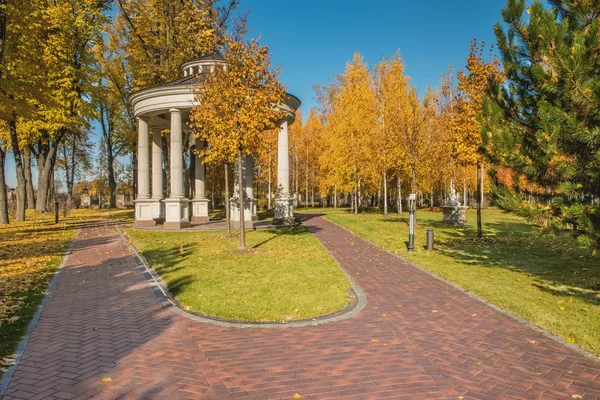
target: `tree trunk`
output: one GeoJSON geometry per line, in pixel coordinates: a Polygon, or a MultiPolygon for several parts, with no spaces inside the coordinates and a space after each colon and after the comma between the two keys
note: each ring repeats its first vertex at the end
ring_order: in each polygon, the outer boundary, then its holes
{"type": "Polygon", "coordinates": [[[433,188],[431,188],[430,191],[430,208],[433,208],[434,206],[434,195],[433,188]]]}
{"type": "Polygon", "coordinates": [[[466,180],[463,179],[463,206],[468,206],[468,195],[467,191],[466,180]]]}
{"type": "MultiPolygon", "coordinates": [[[[133,172],[132,176],[132,180],[133,200],[135,201],[137,197],[137,172],[136,167],[131,171],[133,172]]],[[[136,151],[132,151],[132,166],[136,166],[137,164],[137,155],[136,151]]]]}
{"type": "Polygon", "coordinates": [[[243,171],[242,162],[242,150],[241,145],[238,151],[238,161],[237,165],[238,171],[238,179],[239,195],[240,219],[240,250],[246,250],[245,235],[245,219],[244,200],[244,196],[245,192],[243,171]]]}
{"type": "Polygon", "coordinates": [[[29,152],[24,156],[25,166],[24,164],[25,169],[26,187],[27,205],[27,209],[35,210],[35,195],[34,190],[32,173],[31,166],[31,156],[29,152]]]}
{"type": "Polygon", "coordinates": [[[337,185],[334,185],[334,209],[338,208],[337,207],[337,185]]]}
{"type": "Polygon", "coordinates": [[[6,154],[4,148],[0,142],[0,225],[4,225],[9,223],[8,208],[7,188],[6,184],[5,175],[5,164],[6,154]]]}
{"type": "Polygon", "coordinates": [[[228,171],[228,164],[226,163],[224,164],[225,180],[225,208],[227,231],[228,236],[231,236],[230,212],[229,188],[228,171]]]}
{"type": "Polygon", "coordinates": [[[483,193],[483,178],[482,176],[483,172],[482,165],[478,163],[477,168],[477,196],[478,200],[477,205],[477,234],[478,238],[482,238],[483,234],[482,233],[482,225],[481,214],[483,193]]]}
{"type": "Polygon", "coordinates": [[[47,209],[50,213],[54,210],[55,188],[55,179],[54,168],[53,168],[50,174],[48,190],[47,199],[47,209]]]}
{"type": "Polygon", "coordinates": [[[25,221],[26,195],[26,181],[24,169],[23,157],[19,147],[17,132],[17,123],[16,114],[13,112],[11,120],[9,122],[9,127],[12,151],[14,157],[17,180],[16,197],[16,212],[15,219],[18,221],[25,221]]]}
{"type": "Polygon", "coordinates": [[[416,166],[413,162],[411,165],[412,184],[412,193],[417,193],[416,171],[416,166]]]}
{"type": "Polygon", "coordinates": [[[43,157],[44,161],[42,165],[38,167],[39,174],[38,181],[38,197],[36,203],[36,212],[41,213],[47,212],[48,210],[47,204],[50,196],[49,195],[51,188],[51,181],[53,177],[54,166],[56,161],[57,150],[56,146],[53,146],[48,149],[47,157],[43,157]]]}
{"type": "MultiPolygon", "coordinates": [[[[308,196],[309,186],[309,181],[308,172],[309,164],[308,153],[307,155],[305,165],[305,201],[308,202],[309,194],[308,196]]],[[[305,204],[305,207],[307,207],[307,204],[305,204]]]]}
{"type": "Polygon", "coordinates": [[[108,177],[109,197],[109,208],[116,208],[116,184],[114,168],[114,158],[112,142],[112,127],[110,123],[107,128],[104,128],[104,124],[102,124],[104,132],[106,150],[107,160],[107,173],[108,177]]]}
{"type": "Polygon", "coordinates": [[[387,173],[385,170],[383,173],[383,199],[384,205],[383,203],[384,216],[386,216],[387,218],[388,212],[388,202],[387,195],[388,197],[387,190],[387,173]]]}
{"type": "Polygon", "coordinates": [[[399,215],[401,215],[403,211],[402,208],[402,201],[401,182],[399,176],[397,178],[397,211],[399,215]]]}
{"type": "Polygon", "coordinates": [[[481,171],[480,178],[481,182],[480,201],[482,205],[483,208],[484,206],[485,201],[484,192],[484,175],[485,177],[484,165],[482,164],[480,165],[481,171]]]}

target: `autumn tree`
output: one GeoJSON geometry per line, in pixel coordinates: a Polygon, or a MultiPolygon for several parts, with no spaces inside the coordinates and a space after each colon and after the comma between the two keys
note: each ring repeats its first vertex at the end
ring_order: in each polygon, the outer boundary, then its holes
{"type": "Polygon", "coordinates": [[[234,37],[226,37],[223,57],[226,65],[216,68],[197,88],[197,98],[200,104],[192,110],[191,121],[197,137],[207,141],[210,146],[201,152],[206,163],[225,161],[231,163],[237,159],[240,219],[240,249],[245,250],[244,195],[242,160],[245,155],[254,153],[258,149],[266,131],[276,127],[276,121],[284,117],[284,112],[276,106],[286,101],[286,92],[278,80],[279,71],[271,69],[270,55],[267,47],[259,44],[258,40],[253,39],[248,41],[242,38],[246,30],[242,26],[234,37]]]}
{"type": "Polygon", "coordinates": [[[470,45],[470,52],[467,58],[466,71],[462,70],[458,72],[458,96],[456,108],[451,126],[452,133],[450,147],[453,158],[459,165],[476,165],[478,178],[477,201],[477,225],[478,237],[482,236],[481,210],[483,199],[483,181],[484,175],[483,166],[482,125],[481,119],[484,100],[490,86],[502,82],[503,76],[499,69],[499,61],[495,59],[486,62],[482,53],[485,47],[485,42],[480,45],[474,39],[470,45]]]}
{"type": "Polygon", "coordinates": [[[332,160],[335,164],[334,169],[343,182],[348,184],[353,196],[353,212],[358,214],[361,200],[361,186],[365,186],[371,153],[367,144],[375,128],[376,115],[375,102],[375,95],[372,84],[371,75],[361,55],[357,51],[347,65],[344,73],[336,78],[336,84],[330,88],[331,100],[331,113],[328,117],[333,142],[330,146],[332,160]]]}
{"type": "Polygon", "coordinates": [[[52,101],[45,104],[39,104],[33,122],[37,125],[31,129],[36,136],[30,151],[37,157],[38,171],[38,196],[36,206],[36,212],[44,212],[49,208],[48,200],[53,194],[52,185],[55,166],[59,148],[64,138],[88,127],[89,119],[93,117],[93,110],[89,100],[92,85],[96,82],[92,46],[101,39],[103,24],[106,18],[105,12],[111,2],[107,0],[78,0],[72,1],[60,0],[46,5],[43,22],[47,28],[48,33],[43,42],[43,50],[45,91],[52,101]]]}
{"type": "Polygon", "coordinates": [[[377,107],[377,129],[374,136],[374,159],[377,164],[377,171],[382,175],[383,191],[383,212],[387,217],[388,211],[388,170],[395,170],[399,186],[401,177],[401,170],[406,159],[400,146],[402,142],[402,129],[408,105],[407,96],[409,84],[409,79],[404,73],[404,65],[399,51],[391,58],[382,60],[375,68],[374,73],[377,107]]]}
{"type": "Polygon", "coordinates": [[[115,22],[119,34],[112,39],[117,40],[126,53],[134,91],[156,86],[179,78],[179,66],[190,59],[217,51],[223,45],[228,21],[238,2],[237,0],[226,0],[222,5],[215,1],[203,1],[187,0],[177,1],[151,0],[116,0],[119,7],[115,22]]]}
{"type": "MultiPolygon", "coordinates": [[[[39,100],[43,93],[43,83],[41,76],[43,69],[42,48],[40,38],[45,36],[44,25],[40,23],[44,14],[44,7],[42,1],[34,0],[23,4],[11,0],[1,6],[3,15],[0,16],[4,23],[0,30],[2,37],[2,58],[0,62],[0,118],[7,127],[1,140],[11,150],[14,158],[17,181],[16,220],[24,220],[27,200],[26,193],[27,187],[25,150],[28,144],[28,138],[19,131],[21,122],[25,116],[30,118],[35,108],[34,100],[39,100]],[[22,38],[32,38],[31,42],[22,38]]],[[[0,186],[5,186],[4,168],[5,150],[0,150],[0,160],[2,165],[0,172],[2,182],[0,186]]],[[[0,199],[0,207],[5,208],[5,199],[0,199]]]]}
{"type": "Polygon", "coordinates": [[[106,146],[107,176],[109,192],[109,208],[116,208],[116,195],[117,183],[115,165],[117,158],[134,151],[131,145],[134,141],[135,133],[135,123],[131,108],[124,99],[131,89],[131,84],[127,79],[125,60],[118,47],[115,46],[115,30],[109,29],[109,39],[107,43],[98,43],[95,48],[96,66],[98,73],[98,82],[94,89],[93,98],[97,118],[100,124],[102,136],[102,144],[106,146]]]}
{"type": "Polygon", "coordinates": [[[319,161],[318,156],[320,149],[320,144],[321,132],[323,128],[316,108],[314,106],[310,111],[307,121],[302,130],[302,134],[300,142],[300,157],[302,158],[303,182],[306,202],[309,198],[309,191],[311,194],[311,205],[314,206],[314,189],[317,185],[315,181],[319,175],[315,172],[319,169],[319,161]]]}

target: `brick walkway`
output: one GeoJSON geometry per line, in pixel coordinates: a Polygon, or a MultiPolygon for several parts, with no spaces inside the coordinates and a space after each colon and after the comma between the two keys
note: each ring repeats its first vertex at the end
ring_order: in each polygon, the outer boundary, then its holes
{"type": "Polygon", "coordinates": [[[339,227],[320,218],[312,218],[305,222],[344,267],[356,278],[368,297],[368,306],[358,315],[342,322],[302,328],[272,329],[245,329],[220,327],[190,320],[162,308],[114,227],[94,228],[79,232],[73,251],[10,384],[5,399],[60,399],[221,398],[292,399],[297,392],[304,399],[368,399],[391,398],[422,399],[448,398],[481,399],[600,399],[600,365],[542,335],[369,244],[339,227]]]}

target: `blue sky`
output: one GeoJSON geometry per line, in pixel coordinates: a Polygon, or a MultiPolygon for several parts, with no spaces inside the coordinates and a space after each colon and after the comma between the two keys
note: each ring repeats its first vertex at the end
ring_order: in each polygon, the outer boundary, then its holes
{"type": "Polygon", "coordinates": [[[343,72],[346,63],[355,51],[359,51],[370,67],[399,49],[404,59],[407,73],[422,94],[428,85],[437,86],[442,73],[446,71],[449,63],[453,64],[456,71],[464,65],[471,39],[485,40],[489,44],[495,43],[493,25],[501,20],[500,9],[506,5],[506,0],[369,0],[310,0],[294,1],[268,0],[241,0],[240,11],[250,7],[249,23],[252,36],[261,35],[261,41],[270,47],[273,63],[282,67],[280,79],[288,87],[288,91],[302,99],[304,115],[315,104],[313,84],[328,84],[337,73],[343,72]]]}
{"type": "MultiPolygon", "coordinates": [[[[428,85],[437,86],[441,75],[451,63],[456,71],[464,66],[470,40],[476,38],[494,45],[493,25],[501,20],[500,10],[506,4],[506,0],[343,0],[242,0],[237,12],[250,11],[249,18],[250,36],[261,36],[261,42],[269,46],[274,66],[282,66],[280,80],[287,86],[288,91],[301,99],[305,119],[311,106],[316,105],[313,84],[328,85],[335,75],[342,72],[355,51],[359,51],[370,67],[399,50],[405,62],[406,72],[420,93],[424,93],[428,85]]],[[[16,183],[12,154],[7,154],[6,176],[9,187],[14,187],[16,183]]],[[[93,129],[100,129],[95,123],[93,129]]]]}

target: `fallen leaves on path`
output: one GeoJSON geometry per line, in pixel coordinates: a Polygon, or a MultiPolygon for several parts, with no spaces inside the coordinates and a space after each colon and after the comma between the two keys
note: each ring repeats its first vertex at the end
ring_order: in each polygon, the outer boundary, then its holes
{"type": "MultiPolygon", "coordinates": [[[[3,330],[12,324],[28,321],[34,311],[24,312],[22,308],[37,304],[31,296],[36,295],[41,297],[45,293],[49,281],[63,256],[65,251],[79,229],[86,226],[101,225],[106,221],[119,219],[130,220],[131,211],[124,210],[114,210],[110,211],[85,209],[87,210],[73,210],[57,224],[54,224],[54,215],[48,214],[35,214],[29,211],[26,216],[27,220],[22,222],[11,221],[10,225],[0,225],[0,326],[3,330]]],[[[10,335],[22,335],[21,330],[8,329],[10,335]]],[[[0,331],[0,341],[5,340],[6,336],[2,336],[0,331]]]]}

